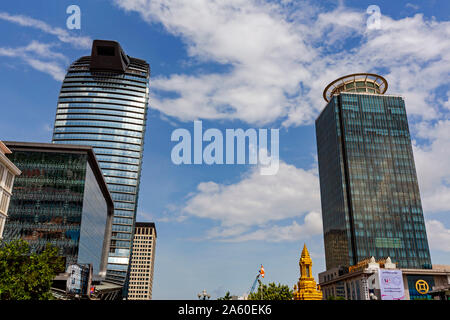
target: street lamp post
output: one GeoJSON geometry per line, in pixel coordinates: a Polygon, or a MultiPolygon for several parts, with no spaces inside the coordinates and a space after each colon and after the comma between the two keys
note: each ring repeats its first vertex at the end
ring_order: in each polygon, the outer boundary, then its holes
{"type": "Polygon", "coordinates": [[[205,300],[210,299],[211,296],[206,292],[206,289],[204,289],[201,293],[197,293],[199,294],[197,295],[200,300],[205,300]]]}

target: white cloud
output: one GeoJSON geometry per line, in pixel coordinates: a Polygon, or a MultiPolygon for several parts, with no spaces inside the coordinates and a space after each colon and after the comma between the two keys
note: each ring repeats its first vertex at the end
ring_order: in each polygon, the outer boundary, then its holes
{"type": "Polygon", "coordinates": [[[255,231],[243,234],[238,234],[236,237],[226,238],[222,241],[235,242],[248,241],[255,240],[272,242],[291,241],[297,241],[306,239],[312,236],[322,234],[322,221],[321,214],[316,212],[309,212],[304,219],[304,224],[300,225],[294,220],[291,225],[285,226],[280,226],[276,225],[258,229],[255,231]]]}
{"type": "Polygon", "coordinates": [[[450,120],[441,120],[435,123],[430,123],[422,122],[416,126],[417,136],[422,139],[426,139],[430,142],[420,145],[416,141],[414,144],[414,153],[423,205],[425,213],[441,212],[450,211],[450,120]]]}
{"type": "Polygon", "coordinates": [[[0,47],[0,56],[17,57],[21,59],[30,66],[35,69],[51,75],[56,81],[63,81],[65,74],[65,64],[67,63],[67,59],[64,55],[51,50],[52,44],[41,43],[33,40],[30,44],[24,47],[10,48],[0,47]]]}
{"type": "Polygon", "coordinates": [[[441,102],[446,109],[450,110],[450,91],[448,91],[447,94],[447,100],[445,101],[441,101],[441,102]]]}
{"type": "MultiPolygon", "coordinates": [[[[310,90],[301,99],[309,103],[300,102],[295,109],[290,111],[285,125],[296,125],[301,124],[305,114],[301,109],[316,107],[316,115],[323,107],[322,92],[327,83],[343,75],[356,72],[381,72],[388,81],[389,85],[388,94],[399,94],[405,97],[407,111],[411,119],[415,118],[428,120],[437,119],[442,116],[439,110],[439,104],[435,99],[435,92],[440,86],[448,84],[450,69],[450,22],[427,21],[420,13],[413,17],[396,20],[392,19],[387,16],[382,16],[381,30],[366,30],[365,25],[354,18],[355,23],[353,27],[348,27],[346,31],[334,32],[330,29],[337,39],[339,43],[347,41],[349,36],[362,36],[357,46],[349,46],[344,49],[339,49],[337,53],[328,53],[323,55],[308,68],[315,80],[310,82],[310,90]]],[[[333,14],[337,21],[349,19],[344,17],[355,14],[338,8],[333,14]]],[[[327,34],[323,33],[321,37],[319,32],[316,39],[328,38],[327,34]]],[[[320,50],[325,51],[334,47],[320,46],[320,50]]],[[[335,28],[332,23],[329,28],[335,28]]]]}
{"type": "Polygon", "coordinates": [[[305,80],[308,75],[301,66],[312,61],[315,57],[315,51],[305,45],[301,36],[285,18],[280,8],[272,4],[238,0],[222,2],[200,1],[115,1],[119,6],[128,11],[138,11],[145,20],[151,23],[159,22],[171,33],[181,36],[187,45],[188,54],[202,61],[211,61],[232,66],[228,72],[192,75],[177,74],[167,77],[155,77],[152,82],[153,89],[178,93],[179,98],[165,98],[154,94],[152,106],[171,116],[186,120],[194,119],[199,117],[207,119],[240,119],[253,123],[263,123],[275,120],[280,117],[287,114],[287,107],[292,106],[295,100],[287,97],[297,95],[300,81],[305,80]]]}
{"type": "Polygon", "coordinates": [[[429,245],[432,249],[446,252],[450,252],[450,229],[446,229],[444,225],[440,221],[434,220],[426,221],[427,235],[428,235],[429,245]]]}
{"type": "MultiPolygon", "coordinates": [[[[64,78],[68,59],[63,54],[56,52],[50,49],[56,44],[48,44],[33,40],[28,46],[13,48],[0,47],[0,56],[17,57],[36,70],[46,73],[52,76],[56,80],[61,82],[64,78]]],[[[2,20],[17,24],[21,26],[34,28],[46,33],[57,37],[61,42],[70,44],[76,48],[85,49],[90,48],[93,40],[87,36],[77,36],[73,35],[67,30],[57,27],[52,27],[43,21],[22,15],[12,15],[6,12],[0,12],[0,20],[2,20]]]]}
{"type": "Polygon", "coordinates": [[[433,93],[448,77],[450,70],[450,22],[425,19],[421,14],[397,20],[382,15],[381,30],[366,30],[367,14],[341,5],[331,10],[323,9],[308,2],[295,2],[285,6],[281,3],[271,2],[235,0],[226,2],[166,0],[116,0],[117,5],[125,10],[138,12],[148,23],[160,23],[171,33],[181,38],[187,44],[188,55],[201,61],[210,61],[230,66],[228,71],[220,73],[176,74],[166,77],[155,77],[152,83],[153,93],[152,106],[168,115],[184,120],[201,119],[238,119],[255,124],[269,123],[280,118],[287,118],[283,125],[299,125],[312,122],[323,107],[322,91],[329,82],[340,76],[353,72],[376,71],[381,68],[390,83],[390,92],[405,95],[409,114],[429,119],[440,117],[433,93]],[[176,93],[178,97],[165,97],[160,91],[176,93]],[[350,38],[355,40],[351,43],[347,42],[350,38]]]}
{"type": "Polygon", "coordinates": [[[60,60],[67,61],[67,59],[64,55],[60,53],[54,52],[50,49],[55,45],[43,43],[33,40],[30,44],[24,47],[10,48],[0,48],[0,53],[1,55],[13,57],[18,56],[24,56],[25,54],[29,54],[32,56],[39,56],[43,58],[59,59],[60,60]]]}
{"type": "Polygon", "coordinates": [[[55,36],[61,41],[72,45],[79,48],[90,48],[92,43],[92,39],[87,36],[74,36],[70,34],[67,30],[57,27],[53,27],[49,25],[43,21],[26,16],[22,15],[12,15],[6,12],[0,12],[0,19],[14,23],[22,26],[35,28],[44,32],[55,36]]]}
{"type": "MultiPolygon", "coordinates": [[[[450,22],[427,18],[422,13],[396,20],[382,13],[380,30],[367,29],[366,23],[368,16],[365,11],[345,7],[341,2],[334,8],[321,8],[317,3],[301,1],[276,2],[234,0],[225,2],[166,0],[115,0],[116,4],[124,10],[138,13],[146,22],[161,24],[166,30],[184,41],[191,60],[214,62],[228,66],[223,72],[179,74],[152,78],[152,106],[165,114],[185,121],[199,118],[212,119],[236,119],[259,125],[282,119],[284,127],[311,124],[325,105],[321,92],[329,82],[343,75],[358,72],[380,72],[389,82],[389,93],[402,95],[405,99],[410,123],[422,125],[429,133],[421,132],[418,137],[426,140],[416,144],[414,148],[425,213],[450,211],[450,139],[448,116],[449,100],[438,96],[441,89],[449,86],[450,62],[450,22]],[[164,92],[173,93],[169,97],[164,92]],[[425,137],[434,132],[434,136],[425,137]]],[[[225,193],[214,193],[213,197],[225,198],[232,188],[225,193]]],[[[226,218],[219,218],[219,212],[216,218],[225,223],[230,223],[226,218]]],[[[197,202],[207,193],[200,193],[197,202]]]]}
{"type": "Polygon", "coordinates": [[[260,240],[264,239],[268,241],[294,240],[300,237],[307,237],[321,232],[320,207],[318,178],[315,170],[302,170],[281,161],[277,175],[267,176],[260,175],[258,168],[255,168],[237,183],[229,185],[218,184],[214,182],[205,182],[199,184],[195,193],[191,195],[183,209],[183,213],[192,216],[216,220],[220,225],[210,230],[207,235],[210,238],[231,241],[260,240]],[[290,221],[292,225],[280,226],[273,224],[281,221],[290,221]],[[305,215],[304,224],[299,226],[297,220],[305,215]],[[276,232],[283,234],[267,236],[272,232],[276,232]]]}
{"type": "Polygon", "coordinates": [[[405,7],[410,8],[416,10],[418,10],[420,7],[418,5],[410,3],[407,3],[405,6],[405,7]]]}

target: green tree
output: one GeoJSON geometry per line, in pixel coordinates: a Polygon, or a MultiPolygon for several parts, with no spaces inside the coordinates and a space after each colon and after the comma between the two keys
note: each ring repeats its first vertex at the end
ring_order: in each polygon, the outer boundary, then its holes
{"type": "Polygon", "coordinates": [[[231,300],[232,298],[232,297],[229,291],[227,291],[224,297],[220,297],[216,300],[231,300]]]}
{"type": "Polygon", "coordinates": [[[0,246],[0,300],[45,300],[52,299],[50,289],[52,281],[57,273],[64,268],[64,263],[62,258],[58,256],[58,249],[48,244],[42,253],[38,254],[31,252],[29,244],[23,240],[17,240],[7,243],[5,242],[0,246]]]}
{"type": "Polygon", "coordinates": [[[283,285],[279,284],[277,285],[273,282],[267,285],[263,284],[260,280],[258,280],[259,284],[258,290],[254,293],[249,293],[248,300],[293,300],[293,291],[287,285],[283,285]]]}

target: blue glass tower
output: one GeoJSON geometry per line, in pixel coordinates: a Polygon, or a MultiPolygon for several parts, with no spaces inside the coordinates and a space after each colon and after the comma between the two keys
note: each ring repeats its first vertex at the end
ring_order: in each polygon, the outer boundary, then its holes
{"type": "Polygon", "coordinates": [[[113,41],[94,40],[91,55],[76,60],[69,68],[62,85],[59,97],[53,135],[53,143],[60,143],[88,145],[93,147],[114,202],[114,214],[107,270],[107,280],[127,286],[129,270],[129,263],[138,198],[146,123],[150,72],[149,65],[145,61],[127,56],[118,43],[113,41]]]}
{"type": "Polygon", "coordinates": [[[408,124],[403,97],[383,95],[387,89],[387,81],[380,76],[372,74],[355,74],[340,78],[329,85],[324,92],[324,98],[328,103],[316,121],[316,131],[324,237],[327,270],[336,267],[353,265],[366,258],[373,256],[377,259],[389,257],[401,268],[431,268],[431,262],[408,124]]]}

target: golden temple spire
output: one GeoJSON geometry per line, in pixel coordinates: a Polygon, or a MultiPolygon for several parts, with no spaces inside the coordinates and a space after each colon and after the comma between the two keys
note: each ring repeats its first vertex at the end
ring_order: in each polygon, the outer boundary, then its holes
{"type": "Polygon", "coordinates": [[[300,270],[300,277],[297,285],[294,285],[294,300],[322,300],[322,293],[315,281],[312,275],[312,260],[305,244],[304,245],[299,262],[300,270]]]}
{"type": "Polygon", "coordinates": [[[303,258],[310,258],[310,256],[306,246],[306,245],[305,243],[301,254],[302,259],[303,258]]]}
{"type": "Polygon", "coordinates": [[[302,251],[301,256],[299,263],[301,266],[301,264],[308,265],[312,265],[312,261],[310,257],[310,255],[307,249],[307,248],[305,243],[302,251]]]}

